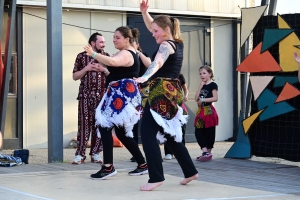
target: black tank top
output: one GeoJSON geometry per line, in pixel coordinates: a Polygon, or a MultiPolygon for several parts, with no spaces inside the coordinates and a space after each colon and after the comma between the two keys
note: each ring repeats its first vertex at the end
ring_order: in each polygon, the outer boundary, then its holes
{"type": "MultiPolygon", "coordinates": [[[[178,78],[182,67],[183,59],[183,52],[184,44],[181,42],[176,42],[171,40],[167,40],[167,42],[171,45],[175,52],[174,54],[169,55],[168,59],[166,61],[163,65],[151,78],[152,79],[159,77],[171,78],[174,79],[178,78]]],[[[154,60],[156,55],[158,51],[158,48],[154,54],[153,53],[152,60],[154,60]]]]}
{"type": "Polygon", "coordinates": [[[126,51],[128,51],[131,53],[134,59],[134,62],[132,66],[128,67],[115,67],[107,66],[107,70],[108,69],[110,73],[106,78],[106,87],[108,86],[110,82],[120,80],[125,78],[129,78],[138,77],[139,72],[140,68],[140,64],[138,56],[133,51],[129,50],[126,51]]]}

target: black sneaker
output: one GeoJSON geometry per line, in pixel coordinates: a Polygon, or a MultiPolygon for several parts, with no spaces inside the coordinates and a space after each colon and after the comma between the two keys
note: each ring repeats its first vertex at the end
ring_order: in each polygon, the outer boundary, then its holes
{"type": "Polygon", "coordinates": [[[148,166],[149,165],[146,164],[138,166],[135,170],[129,172],[128,174],[132,176],[147,174],[148,172],[148,166]]]}
{"type": "Polygon", "coordinates": [[[115,176],[113,175],[117,174],[117,172],[114,167],[113,165],[109,166],[110,167],[105,167],[105,165],[102,165],[101,171],[100,169],[97,173],[93,174],[91,174],[91,178],[93,179],[97,179],[102,180],[108,177],[115,176]]]}

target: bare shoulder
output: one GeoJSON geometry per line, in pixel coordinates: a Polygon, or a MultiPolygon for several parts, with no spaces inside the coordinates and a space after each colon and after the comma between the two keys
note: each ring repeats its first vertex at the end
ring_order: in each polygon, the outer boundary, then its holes
{"type": "Polygon", "coordinates": [[[159,52],[169,52],[169,54],[173,54],[174,52],[173,47],[172,49],[171,43],[170,45],[167,41],[163,41],[160,45],[159,50],[159,52]]]}
{"type": "MultiPolygon", "coordinates": [[[[172,54],[174,53],[174,48],[173,50],[172,44],[171,44],[168,42],[166,41],[164,41],[162,42],[160,47],[164,48],[168,48],[168,49],[171,55],[172,54]]],[[[172,40],[171,43],[173,43],[172,40]]],[[[174,43],[173,45],[175,45],[174,43]]]]}

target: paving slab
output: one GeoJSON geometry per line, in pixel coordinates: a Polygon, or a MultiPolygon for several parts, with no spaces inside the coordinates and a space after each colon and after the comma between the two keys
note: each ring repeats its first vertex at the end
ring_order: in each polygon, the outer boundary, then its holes
{"type": "MultiPolygon", "coordinates": [[[[223,158],[229,148],[233,144],[216,143],[214,153],[213,160],[208,162],[202,162],[194,161],[196,167],[199,173],[199,178],[185,186],[179,184],[183,177],[182,172],[176,160],[164,160],[163,164],[164,168],[165,178],[164,184],[153,191],[148,192],[140,191],[139,187],[147,182],[149,175],[137,176],[129,176],[128,172],[136,167],[136,163],[128,161],[131,156],[125,148],[114,148],[114,164],[118,174],[105,180],[93,180],[89,177],[91,173],[97,172],[100,168],[99,164],[92,163],[87,159],[85,164],[77,165],[70,164],[75,151],[72,149],[64,149],[64,162],[47,164],[46,161],[47,149],[31,150],[31,155],[30,164],[6,168],[7,167],[0,167],[0,200],[9,200],[20,199],[24,200],[45,199],[49,200],[90,199],[107,199],[154,200],[158,199],[171,200],[203,200],[246,199],[270,199],[279,200],[288,199],[293,200],[300,199],[300,169],[299,164],[278,159],[267,158],[235,159],[223,158]]],[[[199,153],[199,147],[194,144],[187,144],[188,149],[192,158],[196,157],[199,153]]],[[[9,149],[4,152],[10,152],[9,149]]]]}

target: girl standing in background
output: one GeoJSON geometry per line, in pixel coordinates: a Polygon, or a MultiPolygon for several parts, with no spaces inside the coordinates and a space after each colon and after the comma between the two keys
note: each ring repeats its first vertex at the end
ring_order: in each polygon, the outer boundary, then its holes
{"type": "Polygon", "coordinates": [[[217,84],[213,80],[213,72],[210,66],[205,65],[199,68],[199,72],[201,81],[198,90],[195,95],[195,101],[197,102],[198,106],[194,123],[195,129],[195,133],[196,139],[202,151],[202,155],[201,155],[195,159],[202,162],[211,160],[212,156],[211,152],[215,141],[215,131],[218,124],[218,115],[212,103],[217,102],[218,98],[218,88],[217,84]]]}

